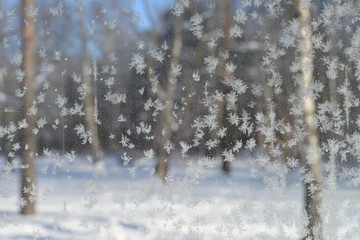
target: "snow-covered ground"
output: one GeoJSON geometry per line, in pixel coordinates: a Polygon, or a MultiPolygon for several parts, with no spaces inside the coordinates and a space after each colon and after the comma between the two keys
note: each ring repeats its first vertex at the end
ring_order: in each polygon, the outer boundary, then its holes
{"type": "MultiPolygon", "coordinates": [[[[285,193],[282,188],[277,191],[275,174],[261,168],[251,171],[249,161],[240,160],[234,163],[232,176],[221,175],[219,162],[196,161],[186,160],[171,163],[171,174],[165,187],[153,174],[153,163],[149,161],[139,161],[129,166],[121,166],[115,157],[107,157],[105,161],[106,172],[94,171],[93,165],[85,159],[75,158],[72,163],[64,159],[56,158],[39,158],[38,163],[38,193],[37,214],[32,217],[25,217],[18,214],[19,206],[19,170],[13,171],[5,182],[5,175],[2,171],[0,207],[0,239],[163,239],[298,239],[303,233],[304,213],[302,209],[303,192],[298,173],[289,174],[285,193]],[[264,177],[275,180],[270,190],[264,182],[264,177]]],[[[338,201],[341,207],[337,214],[338,219],[336,232],[338,239],[353,239],[360,224],[360,191],[341,187],[338,193],[338,201]]]]}

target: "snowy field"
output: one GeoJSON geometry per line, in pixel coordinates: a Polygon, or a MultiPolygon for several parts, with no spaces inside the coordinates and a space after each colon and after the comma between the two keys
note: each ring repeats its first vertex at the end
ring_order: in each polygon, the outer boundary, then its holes
{"type": "MultiPolygon", "coordinates": [[[[299,173],[288,174],[285,189],[279,187],[274,173],[258,167],[253,169],[243,158],[234,163],[232,176],[224,176],[220,171],[219,162],[193,161],[188,160],[171,164],[171,173],[167,185],[163,186],[153,174],[153,163],[149,161],[140,161],[126,167],[122,166],[115,157],[107,157],[105,163],[106,172],[99,173],[88,160],[77,158],[72,162],[57,157],[53,158],[39,158],[38,163],[38,193],[37,214],[32,217],[24,217],[18,214],[19,206],[19,169],[7,174],[1,171],[0,227],[0,239],[117,239],[122,240],[145,239],[297,239],[303,234],[304,218],[302,207],[303,192],[299,173]]],[[[326,215],[324,231],[333,231],[337,239],[352,239],[359,234],[360,190],[351,190],[340,184],[336,194],[337,200],[336,223],[332,222],[331,213],[326,215]]],[[[4,158],[0,163],[4,169],[4,158]]]]}

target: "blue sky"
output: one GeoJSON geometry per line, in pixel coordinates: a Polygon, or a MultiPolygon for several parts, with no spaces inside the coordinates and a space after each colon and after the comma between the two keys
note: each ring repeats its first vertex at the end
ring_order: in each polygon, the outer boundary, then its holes
{"type": "Polygon", "coordinates": [[[151,16],[153,17],[155,21],[157,21],[160,13],[167,9],[168,9],[174,4],[174,0],[131,0],[132,8],[132,9],[134,13],[138,13],[140,17],[140,21],[138,23],[138,27],[141,29],[148,29],[153,27],[151,22],[150,20],[151,16]]]}
{"type": "MultiPolygon", "coordinates": [[[[150,18],[152,18],[157,22],[159,14],[165,10],[170,8],[174,4],[175,0],[127,0],[125,5],[124,3],[124,8],[130,7],[133,13],[138,13],[140,18],[138,25],[139,29],[148,29],[153,27],[150,18]]],[[[0,4],[4,3],[6,8],[13,7],[20,4],[22,0],[0,0],[0,4]]],[[[37,2],[41,7],[41,2],[45,1],[51,3],[55,5],[58,3],[58,0],[38,0],[37,2]]],[[[75,0],[63,0],[63,2],[73,4],[75,0]]],[[[106,4],[106,0],[102,0],[101,2],[106,4]]],[[[85,3],[88,0],[84,0],[85,3]]],[[[92,0],[95,1],[97,0],[92,0]]]]}

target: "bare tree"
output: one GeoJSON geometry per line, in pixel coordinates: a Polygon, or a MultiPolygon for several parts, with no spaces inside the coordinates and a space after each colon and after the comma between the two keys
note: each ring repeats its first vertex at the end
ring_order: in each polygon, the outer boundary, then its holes
{"type": "MultiPolygon", "coordinates": [[[[97,106],[97,99],[92,98],[94,94],[92,81],[91,79],[91,75],[82,74],[82,81],[86,86],[84,103],[85,105],[85,113],[86,123],[91,132],[92,138],[91,145],[94,156],[94,160],[95,164],[102,162],[102,154],[100,141],[97,124],[95,120],[94,110],[97,106]]],[[[82,46],[82,70],[86,67],[90,67],[91,63],[89,60],[87,49],[87,41],[88,41],[85,29],[84,22],[84,17],[82,12],[83,11],[79,9],[78,13],[81,32],[82,46]]],[[[93,71],[97,72],[96,65],[97,64],[93,63],[93,71]]]]}
{"type": "Polygon", "coordinates": [[[34,81],[35,75],[35,70],[36,62],[35,64],[36,41],[36,25],[30,10],[35,7],[35,0],[23,0],[23,17],[24,21],[23,26],[23,67],[25,72],[24,83],[27,90],[23,100],[23,114],[28,126],[23,129],[22,157],[24,168],[22,169],[21,180],[21,197],[25,204],[22,204],[21,213],[25,215],[30,215],[35,214],[35,204],[36,190],[35,186],[36,178],[36,171],[35,160],[37,152],[37,136],[31,132],[35,128],[36,122],[36,114],[30,110],[35,103],[36,95],[36,90],[34,81]]]}
{"type": "MultiPolygon", "coordinates": [[[[313,120],[315,116],[316,104],[314,99],[308,97],[303,100],[304,108],[305,123],[309,134],[306,139],[307,148],[312,148],[316,151],[312,151],[311,158],[308,165],[307,174],[311,174],[314,180],[305,182],[305,206],[306,212],[309,218],[309,221],[307,226],[308,232],[306,239],[321,239],[321,217],[318,209],[321,203],[321,188],[323,180],[321,157],[318,152],[319,146],[319,137],[313,120]]],[[[300,51],[301,73],[303,80],[303,90],[307,89],[313,78],[313,72],[312,68],[313,64],[313,58],[312,33],[310,24],[311,22],[311,18],[310,7],[301,4],[299,0],[295,0],[294,5],[299,15],[299,19],[301,26],[301,43],[299,47],[300,51]]]]}
{"type": "Polygon", "coordinates": [[[183,43],[182,34],[182,22],[183,24],[182,16],[178,16],[175,21],[174,30],[174,39],[170,63],[167,75],[167,81],[168,81],[166,89],[160,88],[157,93],[158,96],[165,106],[165,107],[161,113],[156,134],[157,142],[157,146],[158,158],[156,167],[156,171],[160,178],[164,181],[167,175],[168,170],[169,152],[164,147],[171,142],[173,136],[173,132],[177,131],[178,127],[178,124],[175,119],[172,112],[174,107],[174,100],[176,92],[177,85],[171,81],[177,77],[173,69],[175,67],[178,65],[178,59],[180,55],[183,43]]]}
{"type": "MultiPolygon", "coordinates": [[[[221,11],[223,12],[224,20],[224,40],[223,51],[225,52],[230,50],[231,48],[230,29],[231,25],[232,13],[231,9],[232,7],[232,0],[223,0],[225,1],[221,1],[221,11]]],[[[224,100],[220,106],[220,107],[218,115],[218,118],[220,118],[220,124],[224,124],[227,120],[225,119],[226,117],[226,111],[227,111],[224,100]]],[[[230,62],[230,58],[228,58],[224,61],[223,66],[223,77],[225,81],[231,78],[233,74],[227,71],[225,65],[229,63],[230,62]]],[[[223,159],[222,164],[222,171],[228,175],[231,171],[231,164],[230,162],[223,159]]],[[[228,142],[229,142],[227,138],[232,136],[226,136],[228,137],[222,139],[222,148],[227,148],[228,146],[228,142]]],[[[229,88],[229,86],[225,86],[225,88],[229,88]]]]}

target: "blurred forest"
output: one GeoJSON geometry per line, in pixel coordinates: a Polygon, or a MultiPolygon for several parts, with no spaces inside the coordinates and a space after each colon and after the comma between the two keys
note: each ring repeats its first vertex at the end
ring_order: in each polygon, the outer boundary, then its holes
{"type": "MultiPolygon", "coordinates": [[[[360,126],[358,105],[359,57],[358,37],[359,1],[273,1],[259,0],[163,1],[170,7],[162,7],[161,1],[150,0],[62,1],[39,0],[25,9],[29,20],[22,15],[23,5],[18,1],[1,1],[0,10],[0,144],[1,154],[7,157],[9,162],[21,153],[20,143],[27,133],[19,131],[30,126],[26,116],[37,116],[31,130],[38,143],[34,155],[46,155],[50,150],[62,154],[86,154],[95,162],[101,162],[104,155],[117,155],[120,161],[128,163],[144,154],[146,158],[156,157],[155,171],[165,183],[171,158],[178,159],[193,155],[203,155],[221,161],[223,173],[231,174],[231,163],[242,150],[264,154],[267,161],[284,163],[290,171],[299,166],[305,166],[303,172],[311,181],[305,180],[306,201],[315,201],[323,180],[321,162],[329,162],[328,150],[340,149],[341,164],[346,167],[357,165],[357,135],[352,135],[360,126]],[[25,76],[22,29],[31,24],[36,24],[36,39],[34,89],[36,96],[31,102],[25,101],[30,88],[23,81],[25,76]]],[[[316,208],[315,204],[307,204],[311,208],[316,208]]]]}
{"type": "MultiPolygon", "coordinates": [[[[151,8],[151,1],[143,0],[149,7],[141,11],[144,16],[138,16],[131,1],[92,1],[82,6],[81,1],[76,2],[36,1],[40,7],[36,10],[37,37],[36,72],[36,89],[39,96],[47,99],[38,105],[38,118],[46,117],[46,124],[37,134],[39,141],[39,149],[50,148],[69,151],[88,151],[90,146],[81,144],[74,130],[76,124],[81,123],[86,124],[86,118],[76,112],[78,107],[84,104],[84,97],[81,90],[85,84],[78,78],[94,63],[96,67],[97,79],[91,79],[87,84],[92,90],[91,100],[97,99],[98,119],[97,129],[102,150],[107,153],[116,153],[122,150],[120,133],[132,131],[131,138],[137,149],[145,149],[154,146],[150,135],[147,142],[135,129],[143,123],[151,124],[153,129],[157,128],[160,117],[144,107],[145,101],[160,99],[154,92],[154,88],[166,89],[169,69],[171,69],[169,55],[174,43],[176,18],[171,9],[158,12],[151,8]],[[140,50],[148,54],[144,62],[155,71],[156,75],[148,73],[140,75],[128,66],[133,53],[140,50]],[[49,11],[53,7],[58,7],[62,2],[64,11],[60,17],[49,11]],[[143,29],[137,25],[139,21],[149,21],[151,28],[143,29]],[[152,57],[161,53],[163,61],[152,57]]],[[[233,92],[226,79],[231,78],[241,79],[246,89],[237,96],[236,102],[219,100],[218,123],[229,128],[227,136],[219,146],[226,144],[228,138],[241,138],[245,144],[250,137],[258,142],[263,140],[254,132],[236,137],[237,131],[232,131],[229,123],[227,110],[231,109],[240,114],[245,110],[251,119],[256,112],[268,111],[267,104],[270,100],[274,105],[277,113],[293,125],[296,120],[289,115],[291,108],[289,98],[296,93],[296,72],[289,63],[293,61],[294,53],[285,51],[278,43],[291,44],[290,26],[286,24],[297,17],[296,11],[291,4],[283,4],[281,12],[286,14],[274,17],[266,10],[253,4],[245,8],[237,1],[197,1],[194,8],[186,8],[181,20],[181,50],[177,60],[181,67],[181,77],[177,82],[172,100],[174,105],[173,134],[174,142],[191,141],[194,130],[191,126],[196,116],[205,115],[209,112],[202,103],[203,86],[206,81],[208,91],[226,95],[231,100],[233,92]],[[196,38],[191,31],[191,16],[197,13],[203,17],[202,39],[196,38]],[[209,74],[204,63],[205,57],[215,57],[219,59],[219,66],[209,74]],[[241,33],[231,33],[234,24],[241,24],[241,33]],[[235,70],[227,71],[226,66],[235,70]]],[[[1,37],[2,41],[1,56],[1,120],[3,128],[22,121],[18,113],[21,107],[22,78],[24,74],[21,70],[21,28],[22,19],[19,13],[20,5],[13,1],[2,3],[1,16],[1,37]]],[[[337,76],[336,81],[329,81],[326,72],[329,64],[344,62],[343,48],[351,39],[343,37],[350,31],[342,26],[349,26],[355,20],[350,17],[345,17],[328,26],[317,25],[318,33],[313,33],[315,39],[327,47],[325,53],[319,52],[314,57],[314,75],[317,85],[323,85],[324,89],[319,97],[319,103],[326,100],[339,101],[340,94],[335,87],[343,84],[345,77],[344,70],[337,76]]],[[[312,13],[314,20],[323,10],[324,6],[328,1],[323,0],[312,6],[312,13]]],[[[11,152],[11,144],[21,136],[9,136],[10,141],[1,141],[1,146],[7,153],[11,152]]],[[[348,68],[347,77],[352,78],[354,73],[348,68]]],[[[196,151],[206,152],[202,145],[196,151]]],[[[355,122],[350,121],[350,130],[355,122]]],[[[344,64],[339,64],[339,68],[345,68],[344,64]]],[[[205,134],[205,138],[211,138],[210,134],[205,134]]],[[[356,116],[356,111],[350,114],[356,116]]]]}

